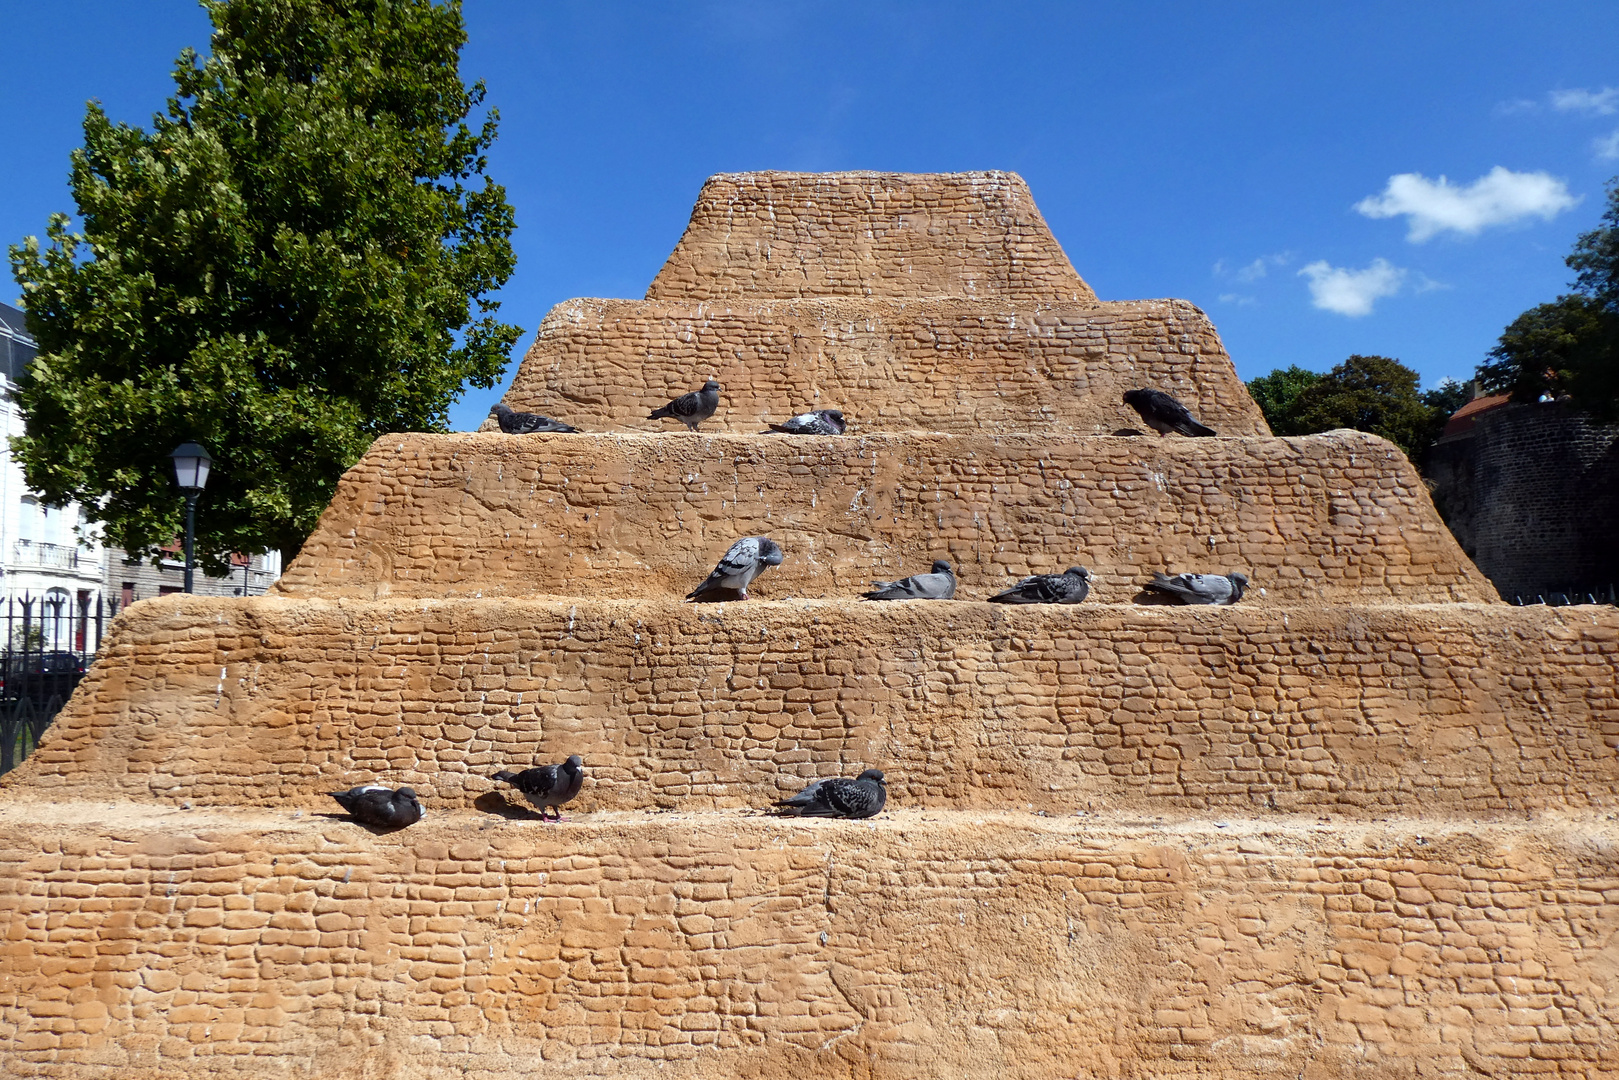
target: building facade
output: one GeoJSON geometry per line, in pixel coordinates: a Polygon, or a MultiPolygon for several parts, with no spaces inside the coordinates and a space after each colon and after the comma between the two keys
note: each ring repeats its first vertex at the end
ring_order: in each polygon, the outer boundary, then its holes
{"type": "MultiPolygon", "coordinates": [[[[37,346],[27,332],[22,311],[0,303],[0,592],[9,613],[26,612],[23,624],[11,619],[10,637],[26,632],[28,646],[56,650],[85,650],[95,646],[84,639],[96,612],[104,608],[106,553],[84,511],[76,504],[49,507],[27,486],[20,468],[9,453],[9,437],[23,433],[23,418],[10,392],[37,352],[37,346]]],[[[26,644],[15,640],[4,643],[8,648],[26,644]]]]}

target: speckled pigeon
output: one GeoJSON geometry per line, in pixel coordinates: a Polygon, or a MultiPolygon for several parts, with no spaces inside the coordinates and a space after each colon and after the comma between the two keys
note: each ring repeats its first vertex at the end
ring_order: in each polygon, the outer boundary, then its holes
{"type": "Polygon", "coordinates": [[[800,435],[841,435],[845,433],[846,425],[842,411],[835,409],[824,409],[799,414],[780,424],[768,423],[767,427],[773,432],[800,435]]]}
{"type": "Polygon", "coordinates": [[[792,797],[775,803],[782,813],[791,815],[850,818],[869,818],[880,812],[886,804],[887,790],[883,771],[869,768],[854,779],[836,778],[817,780],[792,797]]]}
{"type": "Polygon", "coordinates": [[[935,560],[929,573],[916,575],[895,581],[872,581],[873,589],[863,594],[865,600],[941,599],[950,599],[955,595],[956,579],[950,563],[944,560],[935,560]]]}
{"type": "Polygon", "coordinates": [[[357,822],[381,828],[393,829],[402,828],[421,820],[425,813],[414,790],[409,787],[402,787],[396,790],[380,785],[366,785],[329,793],[357,822]]]}
{"type": "Polygon", "coordinates": [[[780,565],[785,557],[781,547],[767,537],[745,537],[735,542],[727,551],[708,578],[686,596],[686,600],[694,600],[711,591],[720,589],[737,590],[740,594],[739,599],[746,600],[748,586],[767,568],[780,565]]]}
{"type": "Polygon", "coordinates": [[[717,409],[721,387],[717,380],[709,379],[699,391],[684,394],[648,414],[648,419],[669,418],[679,420],[694,432],[702,421],[711,417],[717,409]]]}
{"type": "Polygon", "coordinates": [[[501,431],[508,434],[555,433],[577,433],[580,429],[539,414],[515,411],[502,403],[498,403],[490,410],[497,420],[501,431]]]}
{"type": "Polygon", "coordinates": [[[522,771],[502,770],[493,775],[491,779],[508,782],[526,797],[528,801],[540,811],[541,818],[545,820],[545,811],[549,808],[555,816],[550,820],[561,820],[559,807],[571,801],[580,791],[585,777],[582,758],[578,755],[572,755],[559,765],[549,765],[531,768],[522,771]]]}
{"type": "Polygon", "coordinates": [[[1154,580],[1145,588],[1178,598],[1183,604],[1198,605],[1228,605],[1239,601],[1250,581],[1244,574],[1212,575],[1188,573],[1170,576],[1154,571],[1154,580]]]}
{"type": "Polygon", "coordinates": [[[1124,392],[1123,401],[1134,409],[1148,425],[1161,435],[1174,431],[1187,436],[1207,437],[1216,435],[1215,431],[1198,422],[1184,405],[1166,393],[1155,389],[1141,388],[1124,392]]]}
{"type": "Polygon", "coordinates": [[[1093,576],[1089,570],[1081,566],[1074,566],[1059,575],[1036,575],[1024,578],[1011,588],[988,598],[989,602],[1015,604],[1078,604],[1087,597],[1093,576]]]}

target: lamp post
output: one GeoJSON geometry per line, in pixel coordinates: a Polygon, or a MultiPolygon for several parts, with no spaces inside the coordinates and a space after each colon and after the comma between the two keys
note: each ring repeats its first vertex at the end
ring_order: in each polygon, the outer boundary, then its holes
{"type": "Polygon", "coordinates": [[[170,455],[177,484],[186,498],[186,525],[184,541],[185,566],[184,577],[184,592],[193,593],[195,511],[197,499],[207,482],[212,458],[202,446],[192,442],[188,442],[176,448],[170,455]]]}

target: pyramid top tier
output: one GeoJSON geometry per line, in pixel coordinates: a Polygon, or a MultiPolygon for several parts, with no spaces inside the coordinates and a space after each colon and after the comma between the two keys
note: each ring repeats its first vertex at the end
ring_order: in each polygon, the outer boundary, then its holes
{"type": "Polygon", "coordinates": [[[714,175],[704,184],[683,237],[646,293],[649,300],[790,299],[839,296],[896,299],[936,298],[1093,303],[1097,296],[1076,272],[1043,219],[1024,180],[1015,173],[988,171],[944,174],[755,172],[714,175]]]}

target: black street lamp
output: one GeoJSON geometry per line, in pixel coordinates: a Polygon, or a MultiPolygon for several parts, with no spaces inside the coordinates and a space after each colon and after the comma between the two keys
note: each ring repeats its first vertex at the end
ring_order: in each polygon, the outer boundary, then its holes
{"type": "Polygon", "coordinates": [[[175,449],[170,455],[177,483],[186,498],[186,528],[184,542],[185,565],[184,578],[184,591],[190,594],[193,590],[195,510],[197,499],[207,482],[212,459],[206,450],[196,443],[188,442],[175,449]]]}

